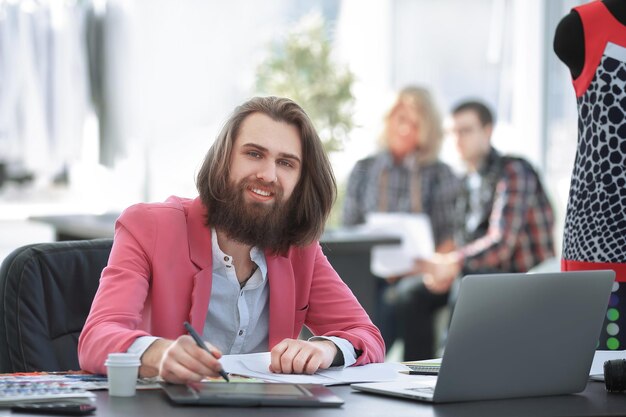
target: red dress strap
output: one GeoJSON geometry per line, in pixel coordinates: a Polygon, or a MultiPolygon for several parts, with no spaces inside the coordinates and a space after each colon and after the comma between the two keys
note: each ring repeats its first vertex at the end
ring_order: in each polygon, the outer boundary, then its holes
{"type": "Polygon", "coordinates": [[[594,77],[599,64],[608,42],[616,44],[626,48],[626,26],[622,25],[610,12],[604,4],[600,1],[595,1],[573,8],[580,16],[583,27],[584,38],[585,60],[582,72],[573,82],[577,98],[582,96],[588,88],[594,77]]]}

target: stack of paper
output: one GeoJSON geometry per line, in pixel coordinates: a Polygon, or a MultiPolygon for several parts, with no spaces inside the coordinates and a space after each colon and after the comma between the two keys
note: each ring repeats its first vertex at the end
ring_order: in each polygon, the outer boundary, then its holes
{"type": "Polygon", "coordinates": [[[63,382],[57,381],[43,381],[24,377],[5,375],[0,378],[0,405],[10,405],[25,402],[56,400],[80,400],[89,401],[95,398],[94,394],[83,389],[77,388],[63,382]]]}
{"type": "Polygon", "coordinates": [[[256,378],[273,382],[302,383],[314,383],[326,385],[336,385],[360,382],[374,382],[391,381],[397,379],[399,371],[408,368],[398,363],[380,363],[349,367],[336,367],[319,371],[312,375],[292,374],[282,374],[272,373],[269,369],[271,359],[269,351],[261,353],[237,355],[226,355],[219,359],[227,373],[256,378]]]}

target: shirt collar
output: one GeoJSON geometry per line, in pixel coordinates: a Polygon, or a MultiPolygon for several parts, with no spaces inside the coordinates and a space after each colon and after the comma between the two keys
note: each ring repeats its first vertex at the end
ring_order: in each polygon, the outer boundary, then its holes
{"type": "MultiPolygon", "coordinates": [[[[232,265],[232,257],[221,250],[218,243],[216,230],[213,226],[211,229],[212,251],[213,265],[213,269],[220,268],[224,268],[228,265],[232,265]]],[[[257,264],[258,268],[262,275],[262,280],[265,281],[267,276],[267,265],[265,256],[263,251],[256,246],[253,246],[250,251],[250,259],[257,264]]]]}
{"type": "Polygon", "coordinates": [[[479,166],[477,172],[483,175],[491,171],[493,165],[500,160],[500,154],[495,148],[491,146],[489,151],[479,166]]]}

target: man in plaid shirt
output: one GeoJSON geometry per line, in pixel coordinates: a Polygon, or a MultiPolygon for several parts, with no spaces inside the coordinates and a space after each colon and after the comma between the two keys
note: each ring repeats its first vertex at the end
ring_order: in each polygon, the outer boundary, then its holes
{"type": "Polygon", "coordinates": [[[421,261],[419,266],[424,274],[424,284],[433,293],[447,293],[457,276],[470,273],[525,272],[545,260],[555,256],[553,234],[554,217],[552,208],[536,172],[528,162],[521,158],[502,156],[491,146],[490,141],[494,123],[492,113],[483,103],[471,101],[460,104],[453,109],[454,126],[453,130],[459,151],[467,167],[467,174],[463,180],[463,187],[457,203],[458,213],[456,219],[459,223],[456,235],[457,250],[447,254],[438,254],[429,260],[421,261]]]}

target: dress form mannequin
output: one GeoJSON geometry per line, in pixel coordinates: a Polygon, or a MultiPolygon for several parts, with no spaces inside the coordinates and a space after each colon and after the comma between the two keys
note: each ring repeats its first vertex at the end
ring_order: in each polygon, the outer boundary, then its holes
{"type": "MultiPolygon", "coordinates": [[[[571,75],[575,79],[579,76],[583,68],[585,58],[583,25],[579,13],[573,10],[561,20],[556,30],[553,45],[554,51],[559,58],[570,70],[571,75]]],[[[626,26],[626,1],[622,0],[604,0],[603,2],[612,15],[622,24],[626,26]]]]}
{"type": "Polygon", "coordinates": [[[575,8],[558,24],[554,40],[554,49],[557,55],[568,67],[572,76],[578,104],[578,147],[573,171],[564,229],[562,265],[563,270],[611,269],[615,271],[617,281],[610,299],[606,319],[600,339],[599,349],[626,349],[626,193],[626,85],[626,0],[606,0],[592,2],[575,8]]]}

